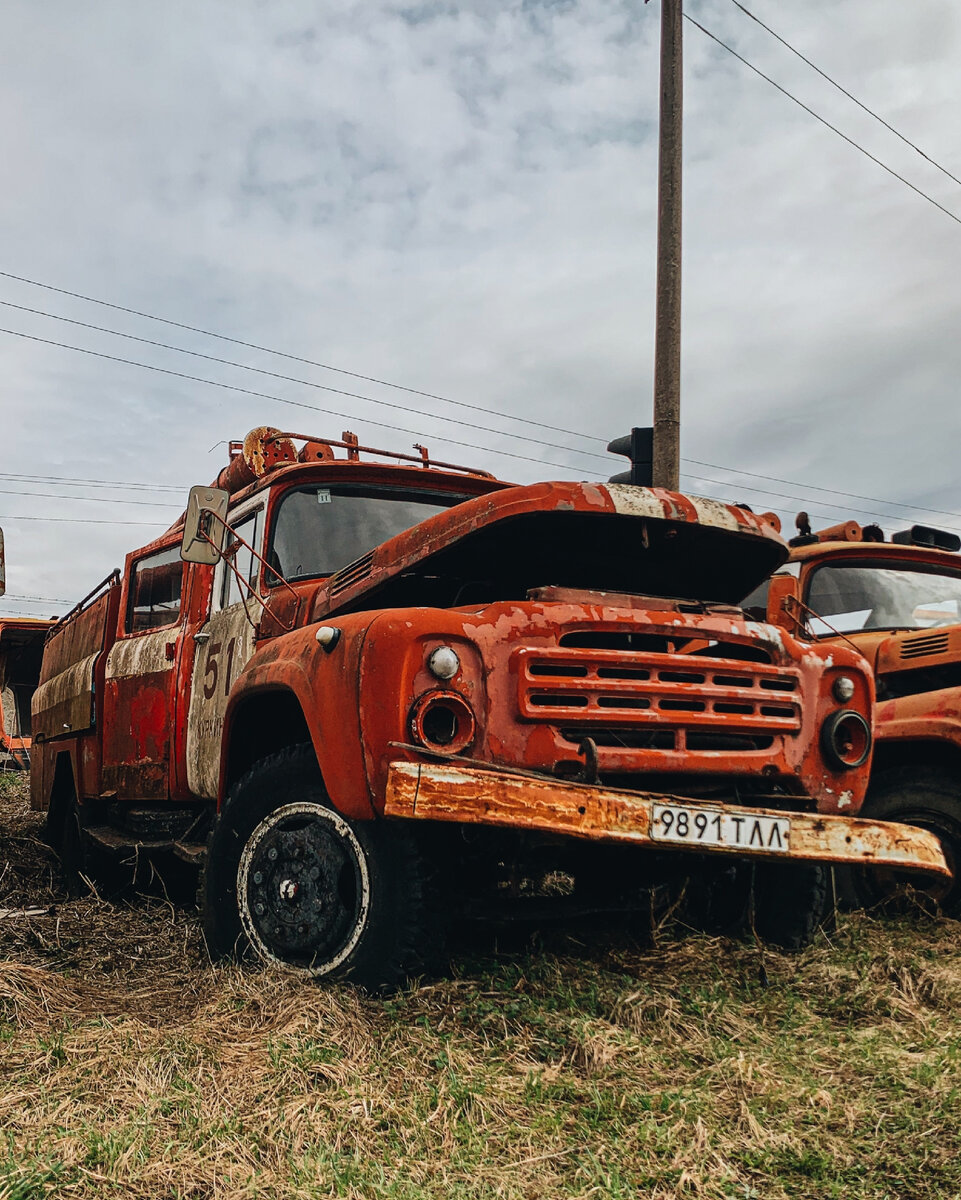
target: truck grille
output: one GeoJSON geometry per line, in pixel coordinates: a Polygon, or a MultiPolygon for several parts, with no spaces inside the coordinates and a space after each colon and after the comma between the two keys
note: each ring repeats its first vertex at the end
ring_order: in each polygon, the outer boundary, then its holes
{"type": "Polygon", "coordinates": [[[515,655],[519,685],[519,709],[522,719],[551,723],[566,741],[590,736],[600,745],[672,750],[768,749],[775,735],[796,734],[801,726],[800,685],[798,671],[758,662],[693,655],[682,666],[676,654],[641,651],[558,649],[520,649],[515,655]]]}

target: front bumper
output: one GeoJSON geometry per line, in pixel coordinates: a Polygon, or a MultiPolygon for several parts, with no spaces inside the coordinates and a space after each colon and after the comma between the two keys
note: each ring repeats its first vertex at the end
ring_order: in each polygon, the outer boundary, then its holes
{"type": "Polygon", "coordinates": [[[909,825],[851,817],[743,808],[655,794],[622,791],[500,771],[458,766],[395,761],[390,764],[384,813],[388,817],[489,825],[655,848],[770,859],[774,858],[867,866],[880,866],[951,877],[938,839],[932,833],[909,825]],[[789,818],[790,831],[785,848],[774,851],[757,845],[710,845],[663,840],[652,835],[654,806],[667,804],[695,809],[712,817],[732,814],[740,818],[789,818]]]}

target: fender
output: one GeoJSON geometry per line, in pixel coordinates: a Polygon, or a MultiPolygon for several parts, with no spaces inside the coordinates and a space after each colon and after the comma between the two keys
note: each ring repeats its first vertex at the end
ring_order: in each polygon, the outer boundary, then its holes
{"type": "Polygon", "coordinates": [[[940,704],[935,693],[927,692],[880,702],[875,711],[875,737],[879,743],[899,741],[942,741],[957,746],[961,745],[961,711],[957,689],[949,688],[942,691],[940,704]]]}
{"type": "Polygon", "coordinates": [[[225,799],[232,739],[239,717],[248,703],[273,693],[286,693],[295,699],[303,715],[328,793],[336,809],[349,819],[370,819],[376,816],[364,766],[359,697],[359,663],[369,627],[375,614],[365,613],[337,620],[342,635],[330,654],[316,642],[316,625],[273,639],[258,649],[234,683],[226,710],[221,748],[219,807],[225,799]]]}

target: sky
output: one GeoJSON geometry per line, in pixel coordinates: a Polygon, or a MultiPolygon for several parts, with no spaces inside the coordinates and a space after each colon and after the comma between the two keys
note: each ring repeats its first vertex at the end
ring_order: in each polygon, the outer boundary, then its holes
{"type": "MultiPolygon", "coordinates": [[[[226,442],[263,423],[331,438],[350,428],[366,443],[403,451],[424,440],[437,456],[493,470],[506,479],[604,478],[626,465],[605,453],[606,441],[652,419],[659,3],[639,0],[470,0],[439,2],[240,0],[133,5],[127,0],[8,0],[0,9],[0,273],[1,525],[6,535],[7,591],[0,612],[59,613],[179,515],[189,485],[211,481],[226,460],[226,442]],[[66,295],[64,290],[256,345],[256,350],[66,295]]],[[[961,7],[953,0],[809,0],[804,5],[745,0],[747,8],[936,161],[926,160],[825,82],[729,0],[687,0],[688,13],[859,145],[955,215],[949,217],[795,104],[689,23],[685,25],[682,485],[685,490],[780,512],[789,531],[802,507],[822,526],[847,518],[880,521],[889,532],[918,520],[961,528],[956,462],[961,422],[961,187],[935,164],[960,177],[961,7]]]]}

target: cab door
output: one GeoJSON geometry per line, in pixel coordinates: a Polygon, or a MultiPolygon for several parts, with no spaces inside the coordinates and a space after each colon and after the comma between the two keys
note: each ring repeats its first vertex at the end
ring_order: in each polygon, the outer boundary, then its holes
{"type": "Polygon", "coordinates": [[[258,552],[262,553],[264,518],[264,499],[259,498],[230,515],[230,523],[234,533],[229,536],[224,556],[218,565],[214,578],[208,619],[192,634],[196,647],[190,687],[186,737],[187,786],[191,794],[215,801],[218,794],[223,726],[231,688],[254,651],[263,607],[260,601],[260,561],[239,543],[237,535],[258,552]]]}
{"type": "Polygon", "coordinates": [[[128,558],[126,575],[127,585],[120,615],[118,637],[107,657],[104,690],[103,781],[105,794],[123,799],[160,801],[169,799],[173,735],[177,714],[177,668],[183,644],[182,612],[187,569],[180,557],[180,541],[156,551],[128,558]]]}

